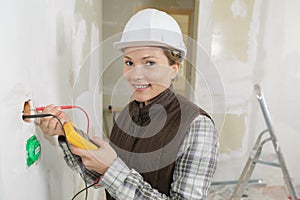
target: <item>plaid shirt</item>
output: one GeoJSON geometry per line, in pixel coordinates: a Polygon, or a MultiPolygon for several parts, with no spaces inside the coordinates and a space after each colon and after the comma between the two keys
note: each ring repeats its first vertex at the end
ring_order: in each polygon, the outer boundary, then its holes
{"type": "Polygon", "coordinates": [[[177,155],[173,177],[173,181],[171,185],[171,189],[168,197],[164,194],[160,193],[149,184],[143,180],[143,177],[138,172],[133,169],[129,169],[125,163],[119,158],[116,159],[103,176],[99,182],[99,184],[105,186],[107,191],[116,199],[125,200],[145,199],[150,200],[177,199],[204,199],[207,195],[210,184],[216,168],[218,152],[218,135],[213,123],[208,117],[202,115],[198,115],[191,124],[189,130],[177,155]]]}

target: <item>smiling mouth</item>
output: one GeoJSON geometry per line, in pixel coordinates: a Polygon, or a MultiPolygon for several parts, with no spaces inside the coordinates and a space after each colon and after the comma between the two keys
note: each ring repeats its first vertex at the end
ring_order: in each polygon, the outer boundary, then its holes
{"type": "Polygon", "coordinates": [[[137,89],[144,89],[150,87],[150,84],[133,84],[134,88],[137,89]]]}

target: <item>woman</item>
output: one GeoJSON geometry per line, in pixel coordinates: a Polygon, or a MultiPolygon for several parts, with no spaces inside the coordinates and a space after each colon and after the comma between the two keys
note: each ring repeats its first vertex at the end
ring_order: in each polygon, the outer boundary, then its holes
{"type": "MultiPolygon", "coordinates": [[[[182,62],[186,54],[186,50],[183,40],[181,31],[176,21],[164,12],[154,9],[145,9],[132,16],[125,27],[120,41],[114,44],[114,47],[122,51],[124,64],[123,70],[124,76],[132,86],[134,100],[127,105],[120,114],[112,130],[109,143],[97,138],[92,139],[100,148],[96,150],[88,151],[73,147],[71,152],[80,157],[84,166],[88,172],[96,172],[94,178],[101,174],[100,184],[106,188],[107,199],[119,199],[123,200],[134,199],[205,199],[216,168],[218,144],[218,136],[212,120],[207,113],[184,97],[175,93],[172,83],[178,74],[182,62]]],[[[63,135],[54,118],[46,118],[41,120],[41,127],[44,132],[51,135],[63,135]]],[[[64,123],[71,119],[57,107],[50,105],[42,112],[55,114],[64,123]]],[[[59,143],[64,144],[64,140],[59,143]]]]}

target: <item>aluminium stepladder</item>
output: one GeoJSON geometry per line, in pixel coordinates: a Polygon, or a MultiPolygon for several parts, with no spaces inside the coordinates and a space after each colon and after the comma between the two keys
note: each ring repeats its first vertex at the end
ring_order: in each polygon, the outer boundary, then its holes
{"type": "Polygon", "coordinates": [[[264,118],[267,126],[266,130],[262,131],[258,137],[246,164],[230,198],[230,200],[240,200],[242,197],[245,189],[247,185],[253,171],[257,163],[273,166],[281,168],[282,173],[284,178],[284,182],[286,186],[287,192],[291,200],[298,200],[296,191],[287,168],[286,164],[281,151],[280,146],[275,134],[271,123],[270,116],[262,91],[259,85],[257,83],[254,87],[256,94],[257,99],[259,102],[264,118]],[[263,145],[272,140],[273,145],[278,161],[278,163],[269,162],[261,160],[259,160],[262,151],[263,145]],[[269,133],[269,137],[263,140],[263,135],[265,135],[265,133],[269,133]]]}

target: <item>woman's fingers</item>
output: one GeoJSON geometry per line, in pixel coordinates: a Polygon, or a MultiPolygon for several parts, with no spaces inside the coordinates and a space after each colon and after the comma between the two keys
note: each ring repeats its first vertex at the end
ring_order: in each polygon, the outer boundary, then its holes
{"type": "Polygon", "coordinates": [[[81,149],[73,146],[71,146],[71,149],[72,153],[81,157],[88,157],[85,155],[88,155],[86,150],[81,149]]]}
{"type": "Polygon", "coordinates": [[[117,157],[117,155],[113,148],[109,145],[109,143],[97,137],[93,137],[93,141],[99,146],[99,149],[95,150],[85,150],[73,147],[71,149],[72,152],[82,158],[82,162],[87,169],[90,169],[96,171],[101,174],[104,174],[105,172],[117,157]]]}
{"type": "Polygon", "coordinates": [[[44,133],[52,136],[53,135],[62,135],[63,133],[63,131],[61,125],[58,120],[60,120],[63,125],[65,122],[70,120],[67,114],[63,112],[59,106],[51,105],[49,105],[45,107],[42,113],[43,114],[50,114],[54,116],[45,117],[41,118],[40,121],[40,126],[42,130],[44,133]]]}

